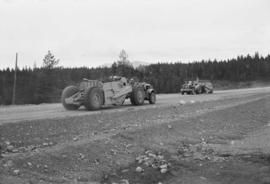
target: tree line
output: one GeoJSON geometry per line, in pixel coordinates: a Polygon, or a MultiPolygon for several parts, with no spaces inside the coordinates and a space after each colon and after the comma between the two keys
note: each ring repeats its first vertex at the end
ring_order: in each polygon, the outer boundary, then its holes
{"type": "MultiPolygon", "coordinates": [[[[256,53],[254,55],[238,56],[237,58],[219,61],[215,60],[205,60],[188,63],[160,63],[141,66],[134,68],[129,60],[126,51],[122,50],[119,56],[119,60],[115,62],[109,67],[106,66],[94,68],[83,67],[71,68],[58,67],[59,60],[55,59],[52,53],[49,51],[43,60],[43,66],[39,67],[17,69],[17,75],[16,98],[16,104],[34,104],[59,102],[62,90],[69,85],[77,85],[83,78],[103,80],[112,75],[118,75],[136,79],[136,80],[148,82],[152,84],[158,93],[172,93],[179,92],[182,84],[187,80],[195,80],[196,78],[213,81],[215,86],[215,81],[245,82],[252,81],[270,81],[270,54],[264,57],[256,53]]],[[[0,104],[9,105],[12,101],[12,97],[14,74],[15,70],[8,68],[0,70],[0,104]]]]}

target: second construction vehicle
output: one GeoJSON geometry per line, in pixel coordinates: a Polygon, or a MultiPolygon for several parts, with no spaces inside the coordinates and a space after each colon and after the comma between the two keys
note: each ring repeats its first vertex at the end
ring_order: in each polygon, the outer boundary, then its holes
{"type": "Polygon", "coordinates": [[[207,81],[201,81],[195,80],[197,81],[192,81],[186,82],[183,84],[181,89],[180,90],[180,91],[182,95],[187,94],[201,94],[205,93],[210,94],[208,93],[213,93],[214,89],[213,91],[213,86],[211,82],[207,81]]]}

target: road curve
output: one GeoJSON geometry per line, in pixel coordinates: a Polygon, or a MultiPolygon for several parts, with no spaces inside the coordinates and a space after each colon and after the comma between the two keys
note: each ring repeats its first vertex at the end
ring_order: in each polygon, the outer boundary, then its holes
{"type": "Polygon", "coordinates": [[[129,100],[126,100],[124,106],[118,107],[108,107],[98,111],[87,111],[83,108],[76,111],[68,111],[64,109],[60,103],[51,104],[29,105],[2,106],[0,108],[0,125],[2,124],[16,122],[33,120],[46,119],[51,119],[68,117],[73,116],[81,116],[102,113],[102,112],[111,113],[119,111],[126,111],[130,109],[143,109],[154,108],[160,106],[166,106],[186,102],[190,103],[197,102],[201,102],[218,100],[234,98],[239,98],[252,95],[259,94],[270,94],[270,87],[265,87],[261,88],[254,88],[231,90],[217,91],[213,94],[195,95],[167,94],[163,94],[157,95],[157,103],[154,105],[149,105],[139,106],[131,106],[129,100]]]}

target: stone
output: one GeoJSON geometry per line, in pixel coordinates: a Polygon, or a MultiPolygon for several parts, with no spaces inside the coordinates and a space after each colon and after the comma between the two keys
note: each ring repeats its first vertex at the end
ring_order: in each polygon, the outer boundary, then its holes
{"type": "Polygon", "coordinates": [[[14,153],[18,153],[20,151],[18,149],[14,149],[10,152],[14,153]]]}
{"type": "Polygon", "coordinates": [[[31,162],[27,162],[27,165],[31,167],[32,165],[32,163],[31,162]]]}
{"type": "Polygon", "coordinates": [[[164,164],[160,166],[160,169],[167,169],[168,165],[166,164],[164,164]]]}
{"type": "Polygon", "coordinates": [[[145,154],[147,154],[151,153],[151,150],[147,150],[146,152],[145,150],[145,154]]]}
{"type": "Polygon", "coordinates": [[[120,172],[125,173],[129,171],[129,169],[125,169],[120,172]]]}
{"type": "Polygon", "coordinates": [[[155,157],[157,156],[155,154],[151,153],[149,153],[148,156],[156,158],[155,157]]]}
{"type": "Polygon", "coordinates": [[[202,176],[201,175],[200,179],[204,180],[208,179],[206,178],[202,176]]]}
{"type": "Polygon", "coordinates": [[[128,144],[127,143],[126,148],[129,148],[133,146],[132,144],[128,144]]]}
{"type": "Polygon", "coordinates": [[[182,100],[179,102],[181,105],[185,105],[186,103],[186,102],[182,100]]]}
{"type": "Polygon", "coordinates": [[[14,146],[9,144],[6,149],[8,152],[12,152],[14,148],[14,146]]]}
{"type": "Polygon", "coordinates": [[[136,170],[136,172],[141,172],[139,173],[143,172],[143,168],[139,167],[137,167],[136,170]]]}
{"type": "Polygon", "coordinates": [[[77,179],[77,181],[82,182],[88,182],[89,180],[89,179],[85,177],[79,176],[77,179]]]}
{"type": "Polygon", "coordinates": [[[7,167],[12,167],[14,164],[12,160],[9,160],[2,166],[7,167]]]}
{"type": "Polygon", "coordinates": [[[120,184],[129,184],[129,181],[126,179],[122,179],[121,181],[120,179],[120,184]]]}
{"type": "Polygon", "coordinates": [[[159,171],[163,174],[167,172],[168,171],[167,168],[164,168],[159,171]]]}
{"type": "Polygon", "coordinates": [[[95,163],[96,165],[100,164],[100,160],[99,159],[95,159],[95,163]]]}
{"type": "Polygon", "coordinates": [[[158,155],[157,158],[161,160],[165,158],[164,157],[163,155],[158,155]]]}
{"type": "Polygon", "coordinates": [[[85,155],[81,153],[79,153],[79,159],[84,159],[85,157],[85,155]]]}
{"type": "Polygon", "coordinates": [[[78,139],[78,137],[74,137],[73,140],[73,141],[77,141],[78,139]]]}
{"type": "Polygon", "coordinates": [[[29,150],[25,147],[21,147],[19,148],[18,149],[19,152],[25,152],[29,150]]]}
{"type": "Polygon", "coordinates": [[[18,175],[20,171],[20,170],[17,169],[12,172],[17,175],[18,175]]]}
{"type": "Polygon", "coordinates": [[[46,142],[45,142],[41,145],[46,146],[50,145],[46,142]]]}

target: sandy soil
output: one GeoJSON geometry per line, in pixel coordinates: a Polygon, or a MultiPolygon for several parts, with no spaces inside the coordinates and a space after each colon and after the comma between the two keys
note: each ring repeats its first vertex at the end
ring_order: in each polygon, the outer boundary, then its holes
{"type": "Polygon", "coordinates": [[[100,111],[90,112],[83,109],[76,111],[65,111],[60,104],[47,104],[36,106],[22,106],[0,107],[0,139],[3,149],[3,156],[0,160],[0,183],[6,184],[13,183],[90,183],[94,184],[103,183],[148,183],[241,183],[270,183],[270,147],[269,143],[270,137],[270,88],[258,88],[254,89],[219,91],[211,95],[184,96],[177,94],[159,95],[157,104],[137,107],[131,106],[126,102],[125,106],[117,108],[107,108],[100,111]],[[166,166],[166,170],[161,169],[166,166]]]}

